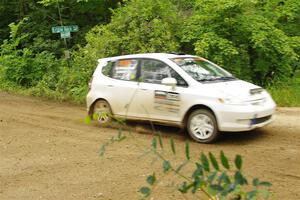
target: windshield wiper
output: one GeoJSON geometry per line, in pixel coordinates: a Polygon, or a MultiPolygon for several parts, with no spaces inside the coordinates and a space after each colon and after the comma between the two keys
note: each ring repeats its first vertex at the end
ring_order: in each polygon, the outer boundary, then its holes
{"type": "Polygon", "coordinates": [[[200,79],[198,79],[196,80],[202,82],[209,81],[214,81],[218,79],[215,78],[204,78],[200,79]]]}
{"type": "Polygon", "coordinates": [[[232,76],[226,76],[222,77],[217,77],[216,80],[235,80],[236,78],[232,76]]]}
{"type": "Polygon", "coordinates": [[[215,77],[209,78],[197,79],[197,81],[204,82],[212,81],[227,80],[236,80],[236,78],[232,76],[225,76],[223,77],[215,77]]]}

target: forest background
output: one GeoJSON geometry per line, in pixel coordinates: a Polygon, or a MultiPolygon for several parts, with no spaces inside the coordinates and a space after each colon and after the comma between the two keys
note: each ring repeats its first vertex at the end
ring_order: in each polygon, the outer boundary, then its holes
{"type": "Polygon", "coordinates": [[[29,0],[0,0],[0,89],[29,95],[40,96],[58,100],[66,100],[83,104],[88,88],[88,82],[97,64],[97,59],[105,57],[126,54],[156,52],[182,52],[202,56],[218,64],[232,73],[237,77],[254,83],[267,88],[272,94],[276,102],[281,106],[300,106],[300,0],[294,0],[43,0],[39,1],[29,0]],[[79,32],[71,32],[71,38],[61,39],[59,34],[52,33],[51,28],[63,25],[79,25],[79,32]],[[70,58],[66,59],[66,50],[70,51],[70,58]]]}

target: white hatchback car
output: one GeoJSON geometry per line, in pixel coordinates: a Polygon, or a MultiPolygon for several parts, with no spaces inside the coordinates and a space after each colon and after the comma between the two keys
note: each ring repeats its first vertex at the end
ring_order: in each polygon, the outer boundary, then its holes
{"type": "Polygon", "coordinates": [[[274,114],[276,105],[267,91],[253,84],[235,78],[231,74],[215,64],[203,58],[190,55],[169,54],[161,53],[152,53],[148,54],[143,54],[129,55],[99,59],[99,63],[90,82],[90,88],[87,98],[87,108],[90,116],[98,116],[96,119],[102,124],[108,123],[112,117],[122,117],[127,119],[140,120],[148,120],[158,123],[172,125],[186,128],[190,136],[198,142],[205,143],[210,143],[216,140],[219,135],[220,131],[245,131],[264,126],[272,121],[272,115],[274,114]],[[108,115],[103,115],[103,113],[108,113],[108,115]]]}

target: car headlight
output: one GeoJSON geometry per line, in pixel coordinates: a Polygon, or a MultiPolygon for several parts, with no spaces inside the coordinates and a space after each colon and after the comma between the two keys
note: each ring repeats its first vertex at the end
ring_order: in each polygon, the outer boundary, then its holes
{"type": "Polygon", "coordinates": [[[249,105],[245,102],[243,102],[236,99],[230,98],[218,98],[218,101],[223,104],[232,105],[249,105]]]}

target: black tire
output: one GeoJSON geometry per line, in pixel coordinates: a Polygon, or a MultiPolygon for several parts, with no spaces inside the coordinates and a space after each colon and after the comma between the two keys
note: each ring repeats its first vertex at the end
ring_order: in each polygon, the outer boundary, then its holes
{"type": "Polygon", "coordinates": [[[98,122],[101,126],[105,126],[109,124],[112,120],[112,113],[111,108],[108,102],[104,100],[98,100],[93,104],[92,115],[92,119],[98,122]]]}
{"type": "Polygon", "coordinates": [[[190,115],[188,116],[187,125],[187,130],[192,139],[200,143],[212,143],[216,141],[219,136],[219,134],[217,122],[215,117],[213,113],[210,111],[206,109],[197,109],[193,111],[192,111],[190,115]]]}

